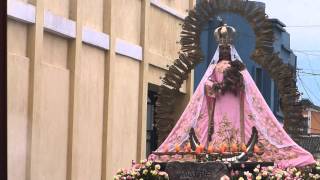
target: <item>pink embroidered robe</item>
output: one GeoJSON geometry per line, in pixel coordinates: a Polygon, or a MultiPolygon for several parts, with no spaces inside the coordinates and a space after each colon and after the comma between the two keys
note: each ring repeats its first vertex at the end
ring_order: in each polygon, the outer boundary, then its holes
{"type": "MultiPolygon", "coordinates": [[[[241,71],[245,83],[243,108],[244,126],[244,137],[246,143],[251,135],[251,130],[254,125],[257,129],[259,134],[258,144],[264,147],[264,154],[260,156],[255,156],[250,160],[274,161],[276,165],[284,167],[295,166],[303,166],[315,163],[313,156],[294,142],[284,130],[282,126],[273,114],[247,70],[241,71]]],[[[213,100],[206,96],[205,89],[205,85],[209,77],[213,75],[217,82],[221,82],[223,78],[222,73],[215,71],[216,64],[211,64],[208,68],[192,97],[189,103],[169,135],[156,151],[163,152],[166,148],[170,151],[174,151],[176,143],[182,147],[188,142],[190,128],[193,127],[201,144],[207,146],[208,134],[208,123],[209,119],[208,112],[208,101],[213,100]]],[[[238,97],[230,93],[226,93],[215,98],[214,114],[213,118],[214,124],[214,131],[211,142],[214,146],[224,142],[226,138],[233,137],[233,141],[240,142],[240,102],[238,97]]],[[[153,155],[150,155],[149,158],[157,158],[153,155]]]]}

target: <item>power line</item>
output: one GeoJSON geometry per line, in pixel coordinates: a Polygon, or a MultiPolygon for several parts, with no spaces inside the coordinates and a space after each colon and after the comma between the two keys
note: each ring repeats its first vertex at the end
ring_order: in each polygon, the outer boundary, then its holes
{"type": "Polygon", "coordinates": [[[300,73],[308,75],[316,76],[320,76],[320,74],[307,72],[306,72],[301,71],[297,73],[300,73]]]}
{"type": "MultiPolygon", "coordinates": [[[[297,71],[310,70],[312,69],[306,68],[297,68],[297,71]]],[[[320,71],[320,69],[317,69],[311,68],[316,71],[320,71]]]]}
{"type": "MultiPolygon", "coordinates": [[[[311,73],[315,73],[314,72],[310,63],[310,59],[309,55],[307,55],[307,59],[308,65],[311,70],[311,73]]],[[[317,88],[320,90],[320,87],[318,82],[316,78],[312,78],[315,80],[317,88]]]]}
{"type": "Polygon", "coordinates": [[[297,51],[306,52],[319,52],[320,54],[320,50],[312,50],[298,49],[293,49],[293,51],[297,51]]]}
{"type": "Polygon", "coordinates": [[[312,102],[310,103],[313,103],[310,96],[303,83],[301,78],[300,77],[298,73],[297,75],[298,79],[300,80],[301,84],[307,95],[309,100],[312,102]]]}
{"type": "Polygon", "coordinates": [[[289,26],[285,26],[285,28],[320,28],[320,25],[291,25],[289,26]]]}
{"type": "Polygon", "coordinates": [[[306,68],[300,69],[302,68],[296,68],[297,73],[305,74],[306,75],[310,75],[319,76],[320,74],[320,73],[315,73],[314,71],[319,71],[320,72],[320,69],[316,69],[310,68],[311,69],[306,68]],[[303,70],[309,70],[312,72],[305,71],[303,70]]]}
{"type": "Polygon", "coordinates": [[[310,101],[314,104],[310,97],[309,93],[307,92],[310,92],[314,98],[318,100],[319,102],[320,100],[317,96],[314,95],[312,91],[308,88],[307,88],[299,75],[298,73],[297,75],[300,80],[301,84],[303,88],[307,94],[308,97],[310,101]]]}
{"type": "Polygon", "coordinates": [[[307,55],[316,56],[316,57],[320,57],[320,51],[319,54],[316,54],[303,51],[297,50],[292,50],[295,52],[307,55]]]}
{"type": "Polygon", "coordinates": [[[307,53],[316,53],[314,54],[319,55],[318,53],[320,53],[320,51],[314,50],[301,50],[293,49],[293,51],[307,53]]]}

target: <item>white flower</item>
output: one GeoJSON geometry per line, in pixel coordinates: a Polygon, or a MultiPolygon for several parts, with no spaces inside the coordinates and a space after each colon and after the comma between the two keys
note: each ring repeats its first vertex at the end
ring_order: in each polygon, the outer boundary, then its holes
{"type": "Polygon", "coordinates": [[[148,172],[148,170],[146,168],[144,171],[143,169],[143,173],[145,176],[148,172]]]}
{"type": "Polygon", "coordinates": [[[167,173],[165,173],[164,176],[165,179],[169,179],[169,177],[167,173]]]}
{"type": "Polygon", "coordinates": [[[257,169],[256,167],[253,171],[256,173],[260,172],[259,171],[258,167],[257,169]]]}
{"type": "Polygon", "coordinates": [[[245,176],[250,177],[253,175],[248,171],[245,171],[244,174],[245,176]]]}
{"type": "Polygon", "coordinates": [[[134,171],[132,171],[131,174],[132,176],[136,176],[138,174],[134,171]]]}
{"type": "Polygon", "coordinates": [[[123,171],[122,167],[121,169],[118,169],[117,174],[124,172],[123,171]]]}
{"type": "Polygon", "coordinates": [[[263,171],[262,174],[262,176],[266,177],[267,175],[268,177],[268,172],[267,171],[263,171]]]}
{"type": "Polygon", "coordinates": [[[314,175],[313,178],[317,180],[318,179],[320,179],[320,175],[318,174],[314,175]]]}
{"type": "Polygon", "coordinates": [[[257,177],[256,175],[256,180],[261,180],[262,178],[259,174],[257,177]]]}
{"type": "Polygon", "coordinates": [[[154,170],[153,171],[152,169],[151,174],[155,176],[156,175],[158,174],[158,171],[154,170]]]}
{"type": "Polygon", "coordinates": [[[155,164],[155,169],[158,170],[162,169],[161,168],[161,167],[158,163],[156,166],[155,164]]]}
{"type": "Polygon", "coordinates": [[[295,172],[295,176],[298,177],[302,174],[301,173],[299,170],[296,174],[295,172]]]}
{"type": "Polygon", "coordinates": [[[239,179],[237,180],[244,180],[244,178],[243,177],[239,177],[239,179]]]}
{"type": "Polygon", "coordinates": [[[272,166],[268,166],[267,168],[270,172],[271,170],[272,172],[273,168],[272,166]]]}
{"type": "Polygon", "coordinates": [[[292,168],[293,173],[294,172],[298,170],[296,168],[292,168]]]}
{"type": "Polygon", "coordinates": [[[277,173],[275,176],[279,179],[282,178],[282,174],[277,173]]]}
{"type": "Polygon", "coordinates": [[[225,175],[221,177],[220,180],[230,180],[230,178],[226,175],[225,175]]]}
{"type": "Polygon", "coordinates": [[[140,163],[143,164],[147,162],[147,160],[141,160],[140,163]]]}
{"type": "Polygon", "coordinates": [[[152,164],[152,162],[148,161],[146,163],[146,167],[150,167],[152,164]]]}
{"type": "Polygon", "coordinates": [[[169,177],[167,173],[163,171],[162,171],[158,172],[159,177],[160,176],[163,176],[165,180],[166,179],[169,179],[169,177]]]}

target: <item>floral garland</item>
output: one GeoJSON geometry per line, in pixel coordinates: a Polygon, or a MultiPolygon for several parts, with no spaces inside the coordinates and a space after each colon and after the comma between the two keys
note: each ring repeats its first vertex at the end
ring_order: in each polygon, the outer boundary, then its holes
{"type": "Polygon", "coordinates": [[[151,161],[143,160],[139,163],[134,162],[136,161],[132,161],[132,165],[131,168],[127,169],[119,169],[115,176],[114,175],[114,180],[161,180],[165,180],[169,179],[168,174],[165,172],[160,170],[161,168],[161,166],[160,165],[153,162],[151,161]]]}
{"type": "Polygon", "coordinates": [[[317,162],[315,166],[308,166],[301,168],[295,168],[297,167],[289,168],[271,167],[273,166],[266,167],[262,167],[258,166],[252,171],[254,172],[244,171],[231,171],[230,178],[227,175],[220,179],[227,180],[320,180],[320,162],[317,162]]]}
{"type": "MultiPolygon", "coordinates": [[[[311,166],[307,166],[302,168],[298,168],[294,167],[290,168],[272,167],[274,166],[265,167],[261,167],[258,165],[252,172],[239,170],[231,170],[230,176],[226,175],[219,180],[320,180],[320,162],[318,161],[315,165],[311,166]]],[[[143,160],[139,163],[135,163],[134,160],[130,169],[122,169],[118,170],[118,171],[114,177],[114,180],[167,180],[170,178],[166,172],[160,170],[162,166],[152,161],[143,160]]],[[[241,168],[246,168],[242,164],[241,168]]]]}

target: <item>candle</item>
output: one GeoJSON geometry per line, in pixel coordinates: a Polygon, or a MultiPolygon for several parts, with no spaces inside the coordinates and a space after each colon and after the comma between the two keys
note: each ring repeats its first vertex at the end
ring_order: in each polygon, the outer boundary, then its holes
{"type": "Polygon", "coordinates": [[[245,144],[242,144],[241,147],[241,151],[243,152],[247,152],[247,148],[245,144]]]}
{"type": "Polygon", "coordinates": [[[238,145],[234,143],[233,143],[231,147],[231,151],[234,152],[238,152],[238,145]]]}
{"type": "Polygon", "coordinates": [[[185,152],[191,152],[191,144],[189,143],[187,143],[184,148],[185,152]]]}
{"type": "Polygon", "coordinates": [[[214,152],[214,147],[211,145],[209,145],[207,152],[210,154],[214,152]]]}
{"type": "Polygon", "coordinates": [[[175,151],[178,152],[180,151],[180,146],[177,144],[175,144],[175,151]]]}

